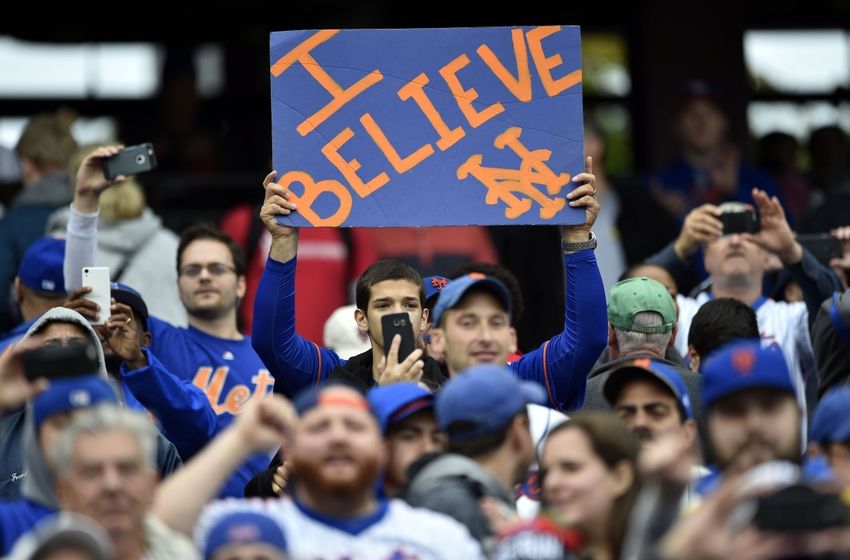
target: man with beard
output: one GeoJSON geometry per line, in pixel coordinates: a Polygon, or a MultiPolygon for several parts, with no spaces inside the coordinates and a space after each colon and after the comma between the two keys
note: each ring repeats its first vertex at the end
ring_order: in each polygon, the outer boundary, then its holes
{"type": "Polygon", "coordinates": [[[801,435],[802,411],[796,399],[796,386],[782,353],[777,349],[761,347],[759,341],[737,341],[724,346],[706,360],[702,369],[703,389],[702,395],[706,410],[706,434],[717,472],[706,477],[699,485],[702,493],[710,492],[719,483],[721,478],[742,472],[768,461],[786,461],[801,464],[801,435]]]}
{"type": "Polygon", "coordinates": [[[296,398],[294,407],[278,396],[254,404],[182,470],[162,485],[156,499],[156,514],[172,527],[187,534],[194,530],[201,549],[210,526],[235,509],[253,508],[267,512],[277,519],[287,538],[289,554],[294,558],[482,558],[478,545],[464,528],[449,518],[432,512],[411,508],[399,500],[376,497],[376,482],[386,464],[386,453],[382,445],[379,425],[364,396],[353,388],[332,384],[309,389],[296,398]],[[274,500],[227,500],[210,505],[195,526],[202,509],[235,466],[247,455],[276,443],[283,442],[295,481],[293,497],[274,500]]]}
{"type": "MultiPolygon", "coordinates": [[[[161,362],[164,367],[178,377],[192,382],[204,391],[217,417],[219,430],[231,423],[249,401],[263,399],[273,388],[274,380],[253,349],[250,340],[239,331],[237,323],[237,305],[245,292],[244,259],[240,247],[224,234],[208,226],[195,226],[182,233],[177,254],[178,288],[182,302],[187,311],[189,326],[184,328],[175,327],[152,316],[147,321],[152,340],[149,349],[161,362]]],[[[68,225],[65,264],[65,281],[67,290],[80,289],[80,268],[96,264],[96,231],[99,193],[115,183],[104,178],[101,165],[103,159],[121,151],[119,145],[97,149],[84,160],[79,169],[68,225]]],[[[268,464],[267,454],[258,453],[237,471],[222,491],[222,496],[242,496],[245,483],[268,464]]],[[[96,317],[96,305],[89,303],[76,309],[87,318],[96,317]]]]}

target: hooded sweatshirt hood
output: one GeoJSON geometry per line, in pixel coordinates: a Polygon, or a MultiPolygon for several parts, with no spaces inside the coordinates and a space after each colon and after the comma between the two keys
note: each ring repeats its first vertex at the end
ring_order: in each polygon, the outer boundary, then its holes
{"type": "MultiPolygon", "coordinates": [[[[29,499],[52,509],[60,510],[60,503],[55,491],[55,481],[48,468],[38,440],[30,402],[26,407],[22,440],[23,462],[26,469],[27,475],[22,482],[21,495],[29,499]]],[[[78,324],[86,332],[97,351],[99,367],[98,375],[109,382],[115,390],[115,384],[107,374],[102,346],[97,335],[86,319],[75,311],[62,307],[55,307],[37,319],[22,338],[24,340],[32,336],[47,324],[53,322],[61,322],[78,324]]],[[[121,402],[121,391],[115,391],[115,392],[121,402]]]]}
{"type": "Polygon", "coordinates": [[[451,453],[445,453],[434,456],[431,460],[419,465],[419,470],[410,473],[411,477],[411,482],[407,492],[408,496],[424,495],[442,484],[443,480],[450,478],[464,478],[472,480],[481,485],[485,495],[496,497],[514,509],[514,497],[511,491],[503,487],[499,481],[479,464],[471,459],[462,455],[451,453]]]}
{"type": "MultiPolygon", "coordinates": [[[[128,259],[162,229],[161,219],[149,208],[145,208],[140,216],[136,218],[112,221],[99,218],[97,226],[97,240],[98,248],[101,253],[119,253],[123,259],[128,259]]],[[[55,211],[49,218],[46,230],[51,234],[65,235],[69,217],[70,209],[66,207],[55,211]]]]}

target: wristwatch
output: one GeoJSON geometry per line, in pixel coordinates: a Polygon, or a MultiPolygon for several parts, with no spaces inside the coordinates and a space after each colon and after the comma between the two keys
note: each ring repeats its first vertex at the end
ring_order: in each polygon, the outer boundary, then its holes
{"type": "Polygon", "coordinates": [[[591,231],[589,240],[581,242],[565,242],[562,238],[562,248],[564,252],[574,252],[582,250],[591,249],[595,249],[597,246],[597,239],[594,233],[591,231]]]}

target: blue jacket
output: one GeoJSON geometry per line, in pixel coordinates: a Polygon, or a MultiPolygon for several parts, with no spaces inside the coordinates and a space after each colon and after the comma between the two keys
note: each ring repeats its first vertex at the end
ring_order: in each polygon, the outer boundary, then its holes
{"type": "Polygon", "coordinates": [[[8,502],[0,502],[0,557],[5,557],[10,553],[17,540],[31,530],[41,520],[55,513],[56,510],[25,498],[8,502]]]}
{"type": "MultiPolygon", "coordinates": [[[[575,410],[583,404],[587,376],[607,342],[607,316],[604,290],[593,251],[586,250],[564,256],[566,302],[564,330],[536,349],[509,365],[521,379],[536,381],[545,387],[551,407],[560,410],[575,410]]],[[[275,389],[291,397],[305,387],[325,381],[336,367],[347,363],[331,350],[304,339],[295,332],[295,277],[296,259],[282,263],[269,258],[257,291],[254,314],[253,339],[254,348],[275,377],[275,389]]]]}

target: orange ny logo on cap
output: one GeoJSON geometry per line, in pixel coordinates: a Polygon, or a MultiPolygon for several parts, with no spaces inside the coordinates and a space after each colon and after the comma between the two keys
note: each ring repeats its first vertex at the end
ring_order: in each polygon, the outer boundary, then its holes
{"type": "Polygon", "coordinates": [[[742,349],[734,352],[731,358],[733,367],[738,374],[742,375],[749,375],[751,372],[755,364],[755,349],[742,349]]]}

